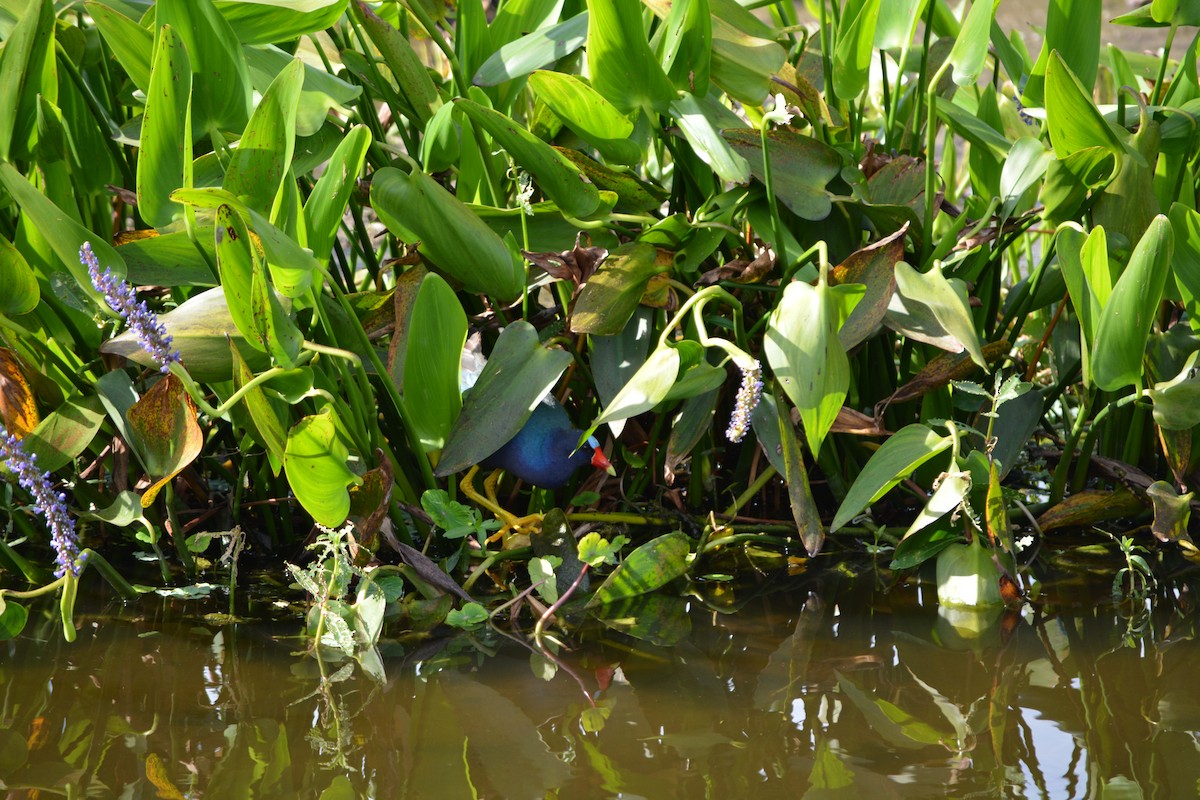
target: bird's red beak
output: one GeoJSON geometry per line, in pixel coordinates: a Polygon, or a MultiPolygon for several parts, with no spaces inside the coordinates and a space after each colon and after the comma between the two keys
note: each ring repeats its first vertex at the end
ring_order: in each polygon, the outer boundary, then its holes
{"type": "Polygon", "coordinates": [[[609,460],[600,448],[596,446],[590,463],[597,469],[602,470],[611,475],[615,475],[615,469],[609,460]]]}

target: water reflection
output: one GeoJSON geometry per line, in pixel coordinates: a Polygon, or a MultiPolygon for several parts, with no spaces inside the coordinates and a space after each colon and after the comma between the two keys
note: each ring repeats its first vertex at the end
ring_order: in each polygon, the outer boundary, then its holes
{"type": "Polygon", "coordinates": [[[453,798],[934,797],[1193,797],[1200,778],[1200,695],[1191,669],[1198,659],[1191,587],[1160,599],[1153,611],[1113,608],[1076,588],[1033,614],[1003,617],[973,630],[971,620],[952,620],[921,604],[916,589],[868,592],[867,580],[828,576],[755,598],[734,614],[718,614],[696,599],[687,604],[688,638],[649,645],[606,629],[567,650],[543,655],[503,632],[393,641],[381,652],[387,679],[372,680],[354,663],[330,664],[299,653],[298,623],[211,626],[180,600],[148,600],[87,625],[74,645],[63,643],[51,610],[0,658],[0,777],[12,798],[57,795],[123,798],[453,798]]]}

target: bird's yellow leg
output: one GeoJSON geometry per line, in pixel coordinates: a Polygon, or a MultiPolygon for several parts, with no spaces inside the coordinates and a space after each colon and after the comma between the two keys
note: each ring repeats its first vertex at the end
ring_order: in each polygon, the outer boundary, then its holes
{"type": "Polygon", "coordinates": [[[474,480],[480,470],[479,465],[471,467],[460,483],[460,487],[464,495],[479,506],[488,510],[502,523],[502,527],[487,540],[491,542],[502,538],[507,543],[512,535],[523,534],[527,536],[532,531],[540,528],[542,515],[538,514],[519,517],[503,508],[496,496],[496,486],[502,474],[503,470],[495,470],[485,479],[483,495],[475,489],[474,480]]]}

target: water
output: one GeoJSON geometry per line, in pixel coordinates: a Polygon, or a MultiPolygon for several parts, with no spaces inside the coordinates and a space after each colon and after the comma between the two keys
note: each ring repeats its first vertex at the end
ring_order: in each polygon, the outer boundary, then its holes
{"type": "Polygon", "coordinates": [[[100,798],[411,798],[1004,797],[1193,797],[1200,775],[1195,595],[1188,585],[1161,597],[1154,610],[1116,608],[1103,597],[1107,586],[1064,581],[1042,610],[992,620],[979,635],[965,635],[939,616],[926,587],[902,586],[883,593],[869,568],[854,576],[844,569],[748,587],[703,586],[707,598],[669,599],[658,610],[658,637],[680,641],[648,645],[612,631],[594,631],[547,659],[509,628],[448,637],[408,636],[381,648],[384,680],[373,680],[352,663],[324,663],[303,652],[298,620],[229,624],[205,621],[198,603],[150,596],[131,607],[98,604],[74,644],[64,643],[51,605],[34,607],[29,628],[0,655],[0,777],[9,787],[100,798]]]}

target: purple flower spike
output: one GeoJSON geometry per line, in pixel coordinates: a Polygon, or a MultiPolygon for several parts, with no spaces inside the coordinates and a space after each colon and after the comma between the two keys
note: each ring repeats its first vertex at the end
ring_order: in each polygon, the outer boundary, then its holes
{"type": "Polygon", "coordinates": [[[740,442],[746,434],[750,426],[752,412],[758,404],[761,397],[763,386],[761,378],[761,365],[756,359],[750,368],[742,367],[742,381],[737,394],[734,408],[726,434],[728,440],[735,443],[740,442]]]}
{"type": "Polygon", "coordinates": [[[56,553],[57,568],[54,574],[61,578],[68,572],[75,576],[79,574],[78,560],[79,556],[78,541],[74,523],[67,511],[65,495],[54,491],[50,482],[50,472],[42,473],[37,469],[36,456],[26,451],[20,440],[0,426],[0,457],[11,471],[17,476],[18,483],[32,495],[34,509],[44,516],[51,533],[51,540],[56,553]]]}
{"type": "Polygon", "coordinates": [[[101,273],[97,258],[86,241],[80,250],[80,263],[87,267],[93,285],[104,297],[109,306],[126,320],[142,347],[153,359],[163,374],[168,374],[170,362],[181,362],[180,354],[172,345],[172,338],[154,313],[149,309],[144,301],[139,302],[133,287],[125,281],[117,279],[107,267],[101,273]]]}

